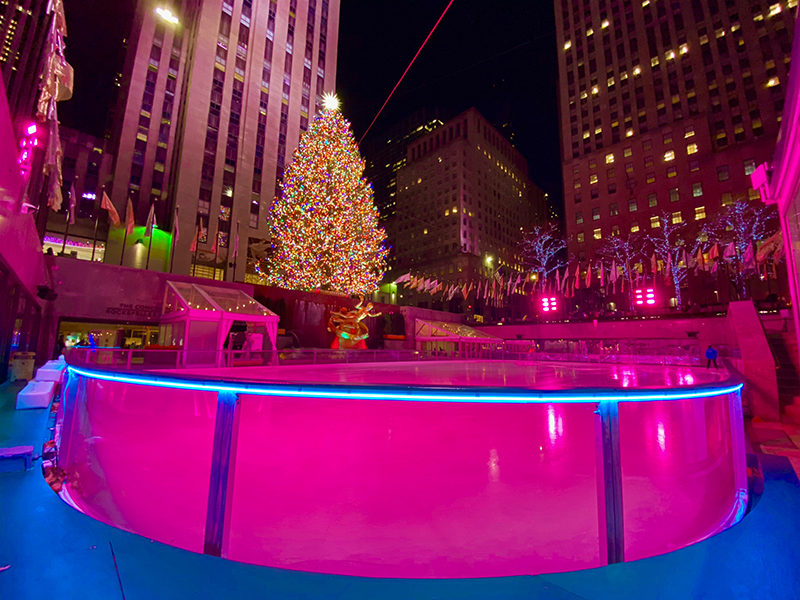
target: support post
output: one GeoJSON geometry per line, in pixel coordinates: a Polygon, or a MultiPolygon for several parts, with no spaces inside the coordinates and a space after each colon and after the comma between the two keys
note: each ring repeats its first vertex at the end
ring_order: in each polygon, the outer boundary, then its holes
{"type": "Polygon", "coordinates": [[[597,442],[598,458],[598,480],[601,476],[602,487],[598,491],[598,504],[600,509],[601,545],[605,542],[605,547],[601,547],[601,557],[606,555],[608,564],[624,562],[624,529],[621,467],[618,404],[617,400],[601,400],[595,413],[599,417],[596,429],[598,436],[597,442]],[[599,462],[602,457],[602,466],[599,462]]]}
{"type": "Polygon", "coordinates": [[[204,546],[204,554],[220,557],[226,557],[229,537],[237,451],[240,408],[240,401],[237,393],[220,391],[218,397],[212,455],[204,546]]]}

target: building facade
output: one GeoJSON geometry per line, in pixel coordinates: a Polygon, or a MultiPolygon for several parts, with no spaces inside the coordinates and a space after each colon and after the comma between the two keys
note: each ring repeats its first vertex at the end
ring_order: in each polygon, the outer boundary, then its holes
{"type": "MultiPolygon", "coordinates": [[[[428,277],[445,284],[477,283],[492,276],[498,267],[505,275],[522,273],[523,267],[518,245],[523,231],[539,219],[533,208],[544,204],[544,193],[529,180],[527,163],[517,150],[474,109],[469,109],[409,145],[405,165],[397,171],[396,213],[387,224],[387,235],[392,241],[387,278],[393,280],[406,273],[428,277]]],[[[400,303],[433,306],[431,296],[402,289],[400,303]]]]}
{"type": "MultiPolygon", "coordinates": [[[[117,148],[112,200],[122,215],[128,197],[132,200],[138,224],[143,224],[152,204],[159,227],[171,231],[176,210],[179,234],[170,268],[179,273],[229,280],[245,280],[248,244],[264,244],[269,238],[269,213],[273,198],[279,194],[284,170],[315,112],[321,109],[322,95],[335,87],[339,0],[213,0],[170,2],[140,0],[128,46],[114,131],[117,148]],[[200,239],[194,252],[190,250],[197,231],[200,239]]],[[[107,261],[120,261],[122,243],[112,244],[107,261]]]]}
{"type": "MultiPolygon", "coordinates": [[[[373,187],[375,203],[380,213],[380,220],[384,223],[396,214],[397,171],[407,164],[407,147],[417,139],[432,131],[442,124],[438,110],[432,109],[420,109],[407,118],[377,136],[377,140],[367,145],[365,151],[367,164],[364,175],[373,187]]],[[[386,242],[391,245],[391,239],[386,242]]]]}
{"type": "Polygon", "coordinates": [[[6,0],[0,3],[0,70],[5,84],[9,107],[12,116],[15,120],[33,117],[38,96],[40,78],[45,57],[45,45],[51,18],[46,14],[47,0],[6,0]]]}
{"type": "Polygon", "coordinates": [[[698,226],[738,199],[759,199],[759,192],[751,188],[749,176],[758,164],[770,158],[779,129],[790,62],[796,0],[765,4],[744,0],[642,0],[555,0],[559,60],[559,97],[566,226],[571,250],[579,259],[591,259],[608,236],[647,232],[658,225],[658,218],[665,212],[673,222],[689,222],[698,226]]]}
{"type": "Polygon", "coordinates": [[[59,212],[48,210],[47,223],[43,243],[45,250],[52,248],[55,254],[63,252],[81,259],[103,261],[109,229],[109,221],[106,211],[100,208],[104,186],[108,189],[112,174],[113,156],[110,152],[110,144],[106,139],[61,126],[59,132],[63,155],[62,162],[63,185],[62,194],[64,201],[59,212]],[[70,193],[73,183],[78,197],[75,213],[75,222],[67,229],[68,210],[70,203],[70,193]],[[64,245],[65,232],[68,239],[64,245]]]}

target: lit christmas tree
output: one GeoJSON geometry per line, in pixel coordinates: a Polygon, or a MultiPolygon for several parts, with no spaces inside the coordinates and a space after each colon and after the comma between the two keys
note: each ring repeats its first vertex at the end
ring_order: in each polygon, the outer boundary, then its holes
{"type": "Polygon", "coordinates": [[[303,134],[291,164],[287,167],[281,197],[273,206],[271,234],[275,249],[268,266],[268,278],[271,284],[286,288],[303,290],[322,289],[360,295],[374,291],[385,272],[387,250],[384,245],[385,233],[378,225],[378,212],[374,204],[372,187],[363,177],[365,162],[361,157],[349,123],[341,114],[335,96],[326,95],[324,110],[316,116],[308,131],[303,134]]]}

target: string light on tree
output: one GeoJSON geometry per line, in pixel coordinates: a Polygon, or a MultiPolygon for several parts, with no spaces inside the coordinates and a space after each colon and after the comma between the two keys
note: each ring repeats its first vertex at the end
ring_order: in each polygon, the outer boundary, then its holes
{"type": "Polygon", "coordinates": [[[324,289],[353,295],[366,294],[375,290],[386,269],[385,231],[378,227],[378,215],[371,186],[364,178],[365,163],[360,154],[348,121],[339,112],[339,102],[334,94],[325,94],[323,111],[315,117],[309,129],[303,134],[291,164],[287,167],[281,197],[274,204],[271,230],[274,248],[268,267],[270,283],[284,288],[305,290],[324,289]]]}

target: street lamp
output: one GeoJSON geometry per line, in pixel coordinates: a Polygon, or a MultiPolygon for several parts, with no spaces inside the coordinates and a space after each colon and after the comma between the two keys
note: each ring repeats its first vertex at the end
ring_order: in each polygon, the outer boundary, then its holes
{"type": "Polygon", "coordinates": [[[485,262],[486,266],[491,268],[493,260],[493,257],[489,255],[488,254],[485,258],[485,262]]]}

